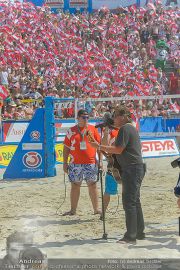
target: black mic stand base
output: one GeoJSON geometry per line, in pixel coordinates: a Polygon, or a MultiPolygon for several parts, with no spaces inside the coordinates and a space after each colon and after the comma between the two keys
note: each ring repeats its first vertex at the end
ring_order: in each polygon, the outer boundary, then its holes
{"type": "Polygon", "coordinates": [[[103,240],[117,240],[117,238],[113,237],[108,237],[108,234],[106,233],[104,233],[101,238],[97,238],[91,239],[96,241],[103,240]]]}
{"type": "MultiPolygon", "coordinates": [[[[100,151],[98,154],[99,165],[98,163],[98,179],[97,181],[101,180],[100,181],[101,190],[102,206],[102,215],[103,219],[102,217],[103,225],[103,233],[102,238],[92,239],[95,240],[107,240],[111,238],[108,238],[108,234],[106,232],[105,216],[104,202],[103,185],[103,173],[102,169],[100,165],[100,151]]],[[[102,137],[102,128],[104,127],[101,127],[101,134],[100,143],[101,145],[102,137]]],[[[116,238],[112,238],[110,239],[114,239],[116,238]]]]}
{"type": "Polygon", "coordinates": [[[102,174],[102,170],[98,165],[98,180],[100,180],[101,187],[101,191],[102,205],[102,215],[103,219],[102,217],[103,225],[103,234],[101,238],[97,238],[92,240],[98,240],[96,241],[101,240],[116,239],[118,238],[108,238],[108,234],[106,233],[105,218],[104,200],[103,193],[103,179],[102,174]]]}

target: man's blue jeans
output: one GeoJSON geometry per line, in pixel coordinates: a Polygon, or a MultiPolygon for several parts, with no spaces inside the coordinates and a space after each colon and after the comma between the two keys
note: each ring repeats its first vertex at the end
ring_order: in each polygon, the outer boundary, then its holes
{"type": "Polygon", "coordinates": [[[137,236],[142,234],[144,230],[144,221],[143,214],[141,206],[140,197],[140,189],[143,178],[145,174],[144,164],[134,164],[126,167],[122,169],[122,186],[123,184],[122,191],[122,197],[123,207],[125,211],[126,227],[127,230],[124,236],[129,239],[131,240],[135,240],[137,236]]]}

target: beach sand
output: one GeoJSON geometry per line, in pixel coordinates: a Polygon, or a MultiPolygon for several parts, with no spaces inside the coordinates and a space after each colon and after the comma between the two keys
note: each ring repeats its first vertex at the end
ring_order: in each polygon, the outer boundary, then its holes
{"type": "MultiPolygon", "coordinates": [[[[170,164],[174,157],[169,158],[146,159],[147,167],[147,173],[143,181],[141,195],[145,221],[147,238],[144,240],[138,240],[136,245],[120,244],[116,243],[117,239],[123,236],[125,229],[125,224],[124,213],[121,202],[121,185],[119,196],[112,196],[109,210],[106,216],[106,230],[109,240],[93,240],[104,236],[103,224],[98,215],[93,215],[92,207],[90,201],[87,188],[84,182],[81,190],[81,194],[77,214],[76,216],[69,216],[63,217],[61,214],[69,209],[70,204],[69,201],[70,185],[66,176],[65,182],[67,190],[65,195],[64,175],[62,169],[62,165],[57,165],[57,176],[53,178],[22,181],[0,182],[0,257],[2,258],[6,252],[6,238],[15,231],[25,231],[32,232],[34,236],[34,243],[50,258],[180,258],[180,242],[178,218],[180,215],[180,211],[177,207],[176,200],[173,190],[178,178],[179,168],[173,169],[170,164]]],[[[99,201],[101,205],[100,183],[98,183],[99,191],[99,201]]]]}

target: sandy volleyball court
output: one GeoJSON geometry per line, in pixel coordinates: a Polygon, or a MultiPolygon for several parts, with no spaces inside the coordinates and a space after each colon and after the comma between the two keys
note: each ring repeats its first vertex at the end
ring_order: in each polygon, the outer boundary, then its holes
{"type": "MultiPolygon", "coordinates": [[[[118,203],[118,196],[113,196],[106,219],[106,230],[110,239],[107,241],[98,241],[93,239],[101,237],[103,233],[103,227],[98,215],[94,216],[85,183],[81,189],[81,195],[77,215],[70,217],[66,217],[60,216],[64,211],[69,210],[69,196],[70,186],[66,176],[67,196],[64,203],[65,193],[64,178],[61,165],[58,166],[58,173],[55,178],[32,180],[26,181],[0,182],[1,195],[0,198],[0,257],[5,256],[6,237],[14,231],[25,231],[32,232],[34,236],[34,241],[39,247],[44,252],[51,258],[138,258],[180,258],[180,236],[178,236],[178,219],[180,212],[177,207],[176,199],[173,193],[173,189],[177,181],[179,169],[173,169],[169,163],[175,158],[163,158],[159,159],[146,159],[148,170],[142,186],[142,202],[145,219],[147,239],[142,241],[137,241],[137,246],[129,245],[120,245],[115,241],[123,235],[125,227],[124,220],[124,213],[121,203],[121,193],[119,196],[119,206],[118,203]]],[[[101,203],[100,193],[99,191],[99,200],[101,203]]]]}

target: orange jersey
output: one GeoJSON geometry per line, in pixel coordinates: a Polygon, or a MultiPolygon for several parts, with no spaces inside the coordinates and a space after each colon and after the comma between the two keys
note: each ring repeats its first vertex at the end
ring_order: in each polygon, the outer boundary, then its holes
{"type": "Polygon", "coordinates": [[[66,136],[64,140],[64,145],[68,147],[70,150],[70,162],[76,164],[92,164],[96,163],[96,149],[91,146],[88,140],[88,138],[86,134],[86,131],[91,131],[91,133],[94,138],[97,142],[100,142],[100,136],[96,128],[92,125],[87,124],[89,125],[85,128],[80,128],[81,134],[80,134],[79,130],[77,125],[70,128],[67,132],[66,136]],[[86,150],[82,150],[80,149],[80,145],[82,141],[84,141],[86,146],[86,150]],[[84,133],[85,132],[84,138],[80,135],[84,133]]]}
{"type": "Polygon", "coordinates": [[[109,135],[108,142],[109,140],[109,145],[113,145],[118,134],[119,130],[117,129],[112,129],[114,130],[110,130],[109,135]]]}

